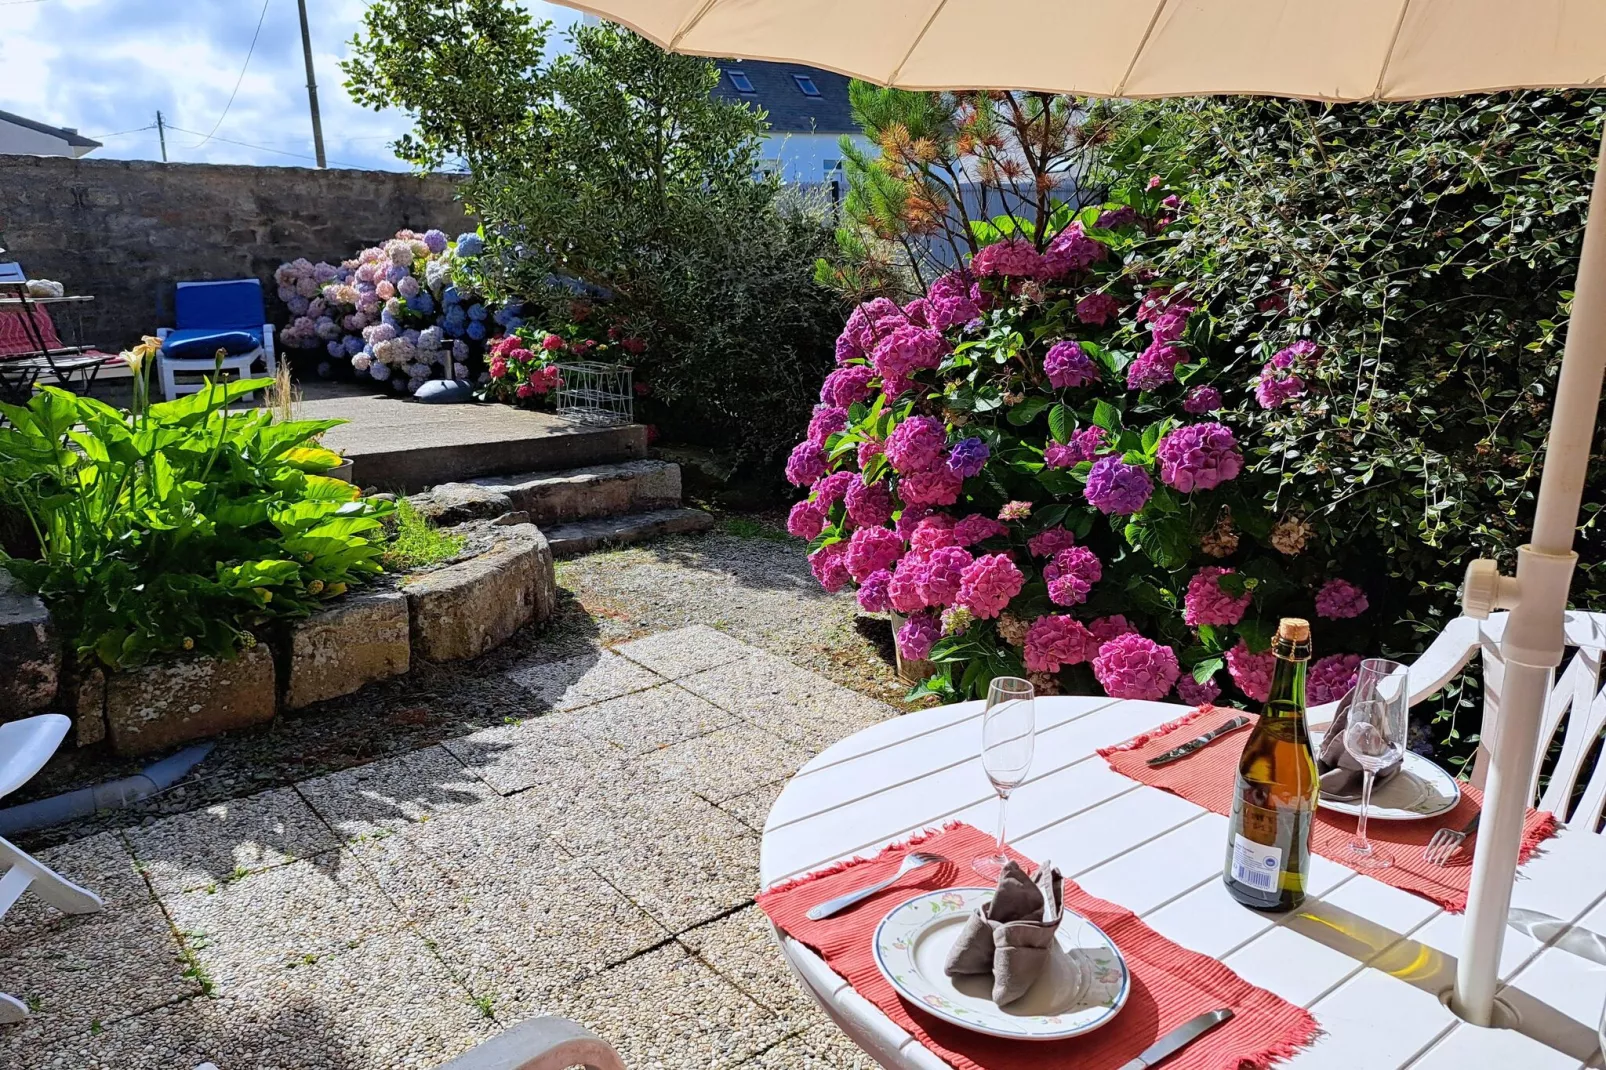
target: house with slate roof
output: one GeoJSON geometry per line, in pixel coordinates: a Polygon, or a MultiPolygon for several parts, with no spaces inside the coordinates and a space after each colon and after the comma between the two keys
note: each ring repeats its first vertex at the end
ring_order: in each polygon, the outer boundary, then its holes
{"type": "Polygon", "coordinates": [[[0,109],[0,154],[21,154],[78,158],[101,146],[101,142],[82,136],[76,129],[53,127],[0,109]]]}
{"type": "Polygon", "coordinates": [[[765,143],[763,169],[778,173],[784,182],[809,185],[830,183],[845,191],[845,183],[840,170],[841,155],[840,138],[846,134],[872,156],[878,151],[873,143],[862,135],[851,114],[848,95],[848,77],[802,64],[746,60],[721,60],[716,62],[721,76],[713,93],[724,100],[750,104],[765,111],[771,128],[765,143]]]}

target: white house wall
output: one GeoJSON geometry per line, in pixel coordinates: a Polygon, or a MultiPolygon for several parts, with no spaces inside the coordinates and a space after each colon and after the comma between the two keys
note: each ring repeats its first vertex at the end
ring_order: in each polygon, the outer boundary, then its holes
{"type": "Polygon", "coordinates": [[[89,151],[87,147],[72,147],[65,139],[14,124],[0,119],[0,153],[71,157],[76,158],[89,151]]]}

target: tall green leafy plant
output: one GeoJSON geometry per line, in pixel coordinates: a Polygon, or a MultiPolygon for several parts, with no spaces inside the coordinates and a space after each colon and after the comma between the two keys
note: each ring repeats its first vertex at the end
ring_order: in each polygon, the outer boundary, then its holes
{"type": "Polygon", "coordinates": [[[139,664],[157,655],[190,650],[225,656],[255,641],[252,629],[279,619],[300,617],[379,571],[377,534],[388,505],[363,501],[353,485],[321,474],[341,463],[339,456],[316,445],[316,437],[341,421],[278,421],[266,410],[231,411],[227,406],[246,394],[273,386],[269,379],[214,384],[181,399],[122,410],[54,388],[42,388],[26,406],[0,405],[9,426],[0,427],[0,500],[21,515],[37,546],[36,556],[0,556],[0,565],[45,599],[81,657],[114,669],[139,664]]]}

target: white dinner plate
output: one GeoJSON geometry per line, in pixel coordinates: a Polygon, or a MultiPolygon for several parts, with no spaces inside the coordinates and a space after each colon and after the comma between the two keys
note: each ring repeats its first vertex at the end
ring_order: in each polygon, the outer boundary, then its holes
{"type": "Polygon", "coordinates": [[[878,967],[899,994],[936,1017],[977,1032],[1005,1038],[1038,1041],[1058,1040],[1084,1034],[1109,1023],[1123,1007],[1130,989],[1130,976],[1121,953],[1098,925],[1067,909],[1057,932],[1056,952],[1028,993],[1002,1009],[991,1000],[992,974],[950,978],[943,972],[946,958],[972,911],[992,898],[993,888],[963,887],[931,891],[907,900],[888,913],[874,933],[873,948],[878,967]]]}
{"type": "MultiPolygon", "coordinates": [[[[1454,808],[1461,798],[1457,779],[1425,757],[1406,751],[1399,773],[1373,788],[1368,820],[1387,821],[1415,821],[1441,816],[1454,808]]],[[[1360,811],[1359,798],[1336,798],[1322,794],[1318,808],[1358,817],[1360,811]]],[[[1319,752],[1322,736],[1314,730],[1310,733],[1313,748],[1319,752]]]]}

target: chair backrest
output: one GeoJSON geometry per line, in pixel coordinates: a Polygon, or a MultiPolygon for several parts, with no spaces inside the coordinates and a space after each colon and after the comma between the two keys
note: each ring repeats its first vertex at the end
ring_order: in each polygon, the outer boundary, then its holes
{"type": "MultiPolygon", "coordinates": [[[[1606,693],[1602,689],[1602,659],[1606,646],[1606,614],[1569,611],[1566,615],[1566,648],[1562,664],[1554,671],[1541,721],[1539,741],[1540,754],[1529,795],[1540,809],[1553,812],[1558,819],[1576,828],[1598,833],[1606,807],[1606,761],[1602,761],[1602,732],[1606,725],[1606,693]]],[[[1474,649],[1482,658],[1484,702],[1483,734],[1487,739],[1501,711],[1504,664],[1498,647],[1509,615],[1499,612],[1477,626],[1474,649]]],[[[1481,744],[1474,762],[1472,783],[1482,787],[1490,755],[1481,744]]]]}
{"type": "Polygon", "coordinates": [[[243,329],[260,330],[266,321],[265,308],[260,280],[245,279],[199,282],[181,282],[177,284],[175,302],[177,326],[181,329],[243,329]]]}
{"type": "Polygon", "coordinates": [[[46,348],[52,350],[65,348],[47,311],[43,306],[30,304],[0,309],[0,360],[11,357],[39,354],[39,348],[29,331],[24,315],[30,317],[46,348]]]}

